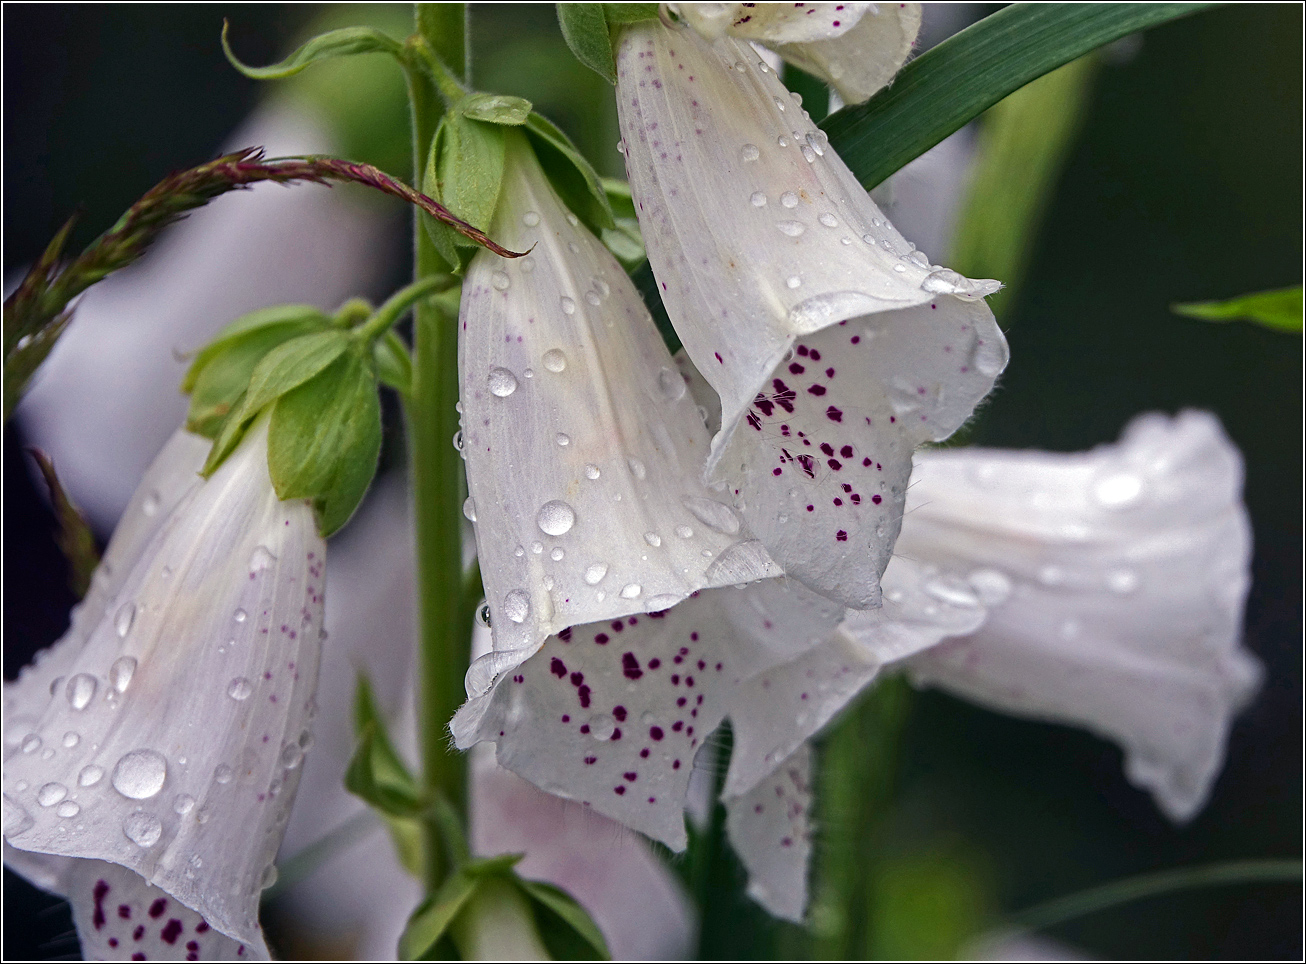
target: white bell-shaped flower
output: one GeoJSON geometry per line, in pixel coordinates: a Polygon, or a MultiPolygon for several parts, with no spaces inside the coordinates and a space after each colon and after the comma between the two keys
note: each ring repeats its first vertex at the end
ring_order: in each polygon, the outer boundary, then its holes
{"type": "Polygon", "coordinates": [[[453,723],[458,745],[495,741],[500,763],[552,793],[574,799],[678,849],[686,845],[682,812],[694,758],[707,735],[726,717],[732,722],[734,747],[723,791],[732,843],[750,872],[750,893],[777,916],[801,919],[810,846],[807,741],[881,672],[893,667],[997,709],[1086,727],[1124,746],[1127,773],[1171,817],[1184,819],[1202,805],[1220,765],[1231,720],[1256,687],[1259,665],[1237,642],[1248,579],[1249,543],[1238,454],[1209,415],[1186,413],[1173,420],[1149,415],[1132,424],[1121,443],[1078,455],[962,450],[920,453],[903,535],[884,577],[884,606],[875,611],[847,611],[801,586],[778,579],[700,594],[668,611],[575,627],[551,638],[490,696],[480,717],[453,723]]]}
{"type": "Polygon", "coordinates": [[[5,762],[3,774],[5,861],[34,882],[69,897],[87,953],[128,959],[147,939],[174,956],[267,957],[258,920],[259,893],[276,877],[273,865],[308,746],[321,643],[325,549],[308,502],[277,500],[267,469],[267,422],[263,419],[207,481],[198,476],[209,442],[179,431],[145,474],[68,633],[4,690],[5,762]]]}
{"type": "Polygon", "coordinates": [[[495,678],[533,653],[547,637],[571,626],[668,608],[700,589],[777,575],[780,571],[745,531],[735,511],[701,482],[701,467],[708,454],[708,434],[698,409],[635,288],[614,258],[560,201],[523,136],[510,130],[501,200],[489,231],[503,243],[532,253],[514,261],[479,252],[466,273],[459,325],[463,451],[470,493],[465,512],[475,521],[479,560],[492,620],[495,651],[475,663],[468,675],[468,696],[480,697],[495,678]]]}
{"type": "Polygon", "coordinates": [[[682,3],[666,5],[709,42],[727,36],[766,45],[791,63],[823,79],[836,89],[845,103],[860,103],[887,84],[908,58],[921,25],[920,3],[879,4],[871,3],[682,3]]]}
{"type": "Polygon", "coordinates": [[[900,527],[913,450],[920,444],[947,437],[966,420],[1007,362],[1007,344],[981,296],[996,290],[997,282],[974,282],[932,264],[894,229],[772,71],[748,45],[727,37],[710,44],[692,30],[674,31],[655,23],[628,27],[617,41],[618,107],[631,190],[660,295],[690,357],[720,397],[724,419],[707,463],[707,482],[726,486],[745,523],[789,576],[854,609],[880,605],[879,581],[900,527]]]}

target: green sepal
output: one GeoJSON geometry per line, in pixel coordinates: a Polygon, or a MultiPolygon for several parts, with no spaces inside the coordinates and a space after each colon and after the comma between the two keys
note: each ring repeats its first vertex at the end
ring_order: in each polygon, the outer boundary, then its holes
{"type": "Polygon", "coordinates": [[[601,5],[608,25],[626,24],[659,19],[659,3],[605,3],[601,5]]]}
{"type": "Polygon", "coordinates": [[[369,680],[360,672],[356,684],[353,710],[355,734],[358,742],[347,768],[344,781],[346,789],[386,815],[412,818],[422,813],[424,809],[417,782],[396,751],[377,708],[369,680]]]}
{"type": "Polygon", "coordinates": [[[196,355],[182,382],[181,390],[191,395],[187,418],[188,430],[212,439],[217,437],[227,415],[232,411],[248,385],[256,367],[269,352],[289,340],[326,329],[331,324],[326,315],[312,307],[293,305],[259,310],[236,320],[196,355]]]}
{"type": "Polygon", "coordinates": [[[540,164],[566,206],[596,235],[615,226],[613,215],[603,183],[589,163],[559,128],[538,113],[532,113],[524,127],[531,141],[540,164]]]}
{"type": "Polygon", "coordinates": [[[405,396],[411,394],[412,380],[412,361],[410,352],[400,337],[390,330],[373,344],[373,354],[378,380],[383,384],[395,389],[405,396]]]}
{"type": "Polygon", "coordinates": [[[375,473],[382,440],[381,416],[376,377],[360,350],[344,353],[316,375],[279,395],[272,409],[268,441],[268,468],[278,499],[312,498],[320,533],[326,538],[342,527],[360,503],[375,473]]]}
{"type": "Polygon", "coordinates": [[[1289,333],[1303,333],[1303,287],[1299,286],[1253,293],[1225,300],[1174,304],[1170,309],[1178,315],[1211,322],[1249,321],[1277,331],[1289,333]]]}
{"type": "Polygon", "coordinates": [[[438,891],[415,909],[399,941],[399,956],[401,960],[419,960],[426,959],[447,960],[460,958],[450,934],[450,927],[481,885],[489,879],[501,879],[516,882],[513,866],[523,858],[524,854],[508,854],[465,862],[448,878],[438,891]]]}
{"type": "MultiPolygon", "coordinates": [[[[438,199],[455,215],[482,230],[488,230],[499,196],[503,177],[505,150],[504,135],[500,125],[477,121],[452,111],[441,126],[438,161],[438,199]]],[[[451,231],[456,246],[478,248],[477,243],[451,231]]]]}
{"type": "Polygon", "coordinates": [[[519,126],[525,124],[532,110],[531,102],[523,98],[507,95],[477,92],[470,94],[455,105],[455,110],[469,119],[482,122],[510,126],[519,126]]]}
{"type": "Polygon", "coordinates": [[[567,892],[551,884],[519,879],[518,883],[528,899],[534,912],[536,927],[542,942],[555,960],[609,960],[611,955],[603,935],[587,911],[567,892]]]}
{"type": "Polygon", "coordinates": [[[246,77],[258,80],[282,79],[299,73],[315,61],[366,53],[387,53],[402,61],[403,48],[399,42],[382,32],[371,27],[353,26],[330,31],[314,37],[299,47],[286,58],[278,63],[261,68],[245,65],[235,56],[228,42],[229,23],[224,20],[221,41],[224,53],[231,64],[246,77]]]}
{"type": "Polygon", "coordinates": [[[645,260],[646,254],[631,192],[627,182],[612,178],[602,178],[601,182],[614,217],[614,227],[601,232],[600,237],[604,244],[628,273],[636,269],[645,260]]]}
{"type": "Polygon", "coordinates": [[[605,16],[604,5],[592,3],[556,3],[557,14],[561,31],[568,46],[579,61],[600,75],[610,84],[616,84],[616,72],[609,30],[605,16]]]}

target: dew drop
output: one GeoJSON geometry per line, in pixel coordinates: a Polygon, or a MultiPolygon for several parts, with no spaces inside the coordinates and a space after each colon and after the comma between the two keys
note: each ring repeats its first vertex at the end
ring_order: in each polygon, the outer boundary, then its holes
{"type": "Polygon", "coordinates": [[[187,794],[178,794],[173,802],[173,811],[179,815],[184,815],[190,812],[193,808],[196,802],[194,797],[187,794]]]}
{"type": "Polygon", "coordinates": [[[531,274],[535,269],[535,260],[529,256],[521,259],[519,263],[522,274],[531,274]]]}
{"type": "Polygon", "coordinates": [[[790,289],[795,289],[801,286],[802,282],[798,276],[791,276],[786,281],[786,286],[790,289]]]}
{"type": "Polygon", "coordinates": [[[462,452],[464,448],[464,436],[461,429],[456,431],[452,437],[452,445],[457,451],[462,452]]]}
{"type": "Polygon", "coordinates": [[[246,678],[242,677],[232,678],[227,688],[227,693],[229,697],[238,702],[246,700],[252,695],[253,689],[251,682],[246,678]]]}
{"type": "Polygon", "coordinates": [[[805,227],[801,222],[794,220],[776,221],[776,228],[784,234],[791,237],[798,237],[804,233],[805,227]]]}
{"type": "Polygon", "coordinates": [[[924,588],[925,592],[933,598],[952,606],[964,608],[973,608],[979,605],[980,601],[976,595],[959,585],[939,580],[930,580],[925,583],[924,588]]]}
{"type": "Polygon", "coordinates": [[[608,572],[608,565],[601,563],[594,563],[587,567],[584,573],[583,579],[588,585],[593,586],[601,582],[608,572]]]}
{"type": "Polygon", "coordinates": [[[568,315],[574,314],[576,307],[574,300],[567,296],[562,296],[560,299],[560,304],[563,312],[568,315]]]}
{"type": "Polygon", "coordinates": [[[977,569],[968,576],[968,582],[985,605],[992,606],[1000,604],[1008,598],[1012,590],[1011,580],[1002,572],[992,569],[977,569]]]}
{"type": "Polygon", "coordinates": [[[472,522],[477,522],[476,506],[473,498],[470,496],[465,499],[463,506],[463,513],[466,519],[472,522]]]}
{"type": "Polygon", "coordinates": [[[250,573],[253,574],[267,569],[275,562],[276,557],[266,546],[260,545],[253,550],[248,564],[250,573]]]}
{"type": "Polygon", "coordinates": [[[1006,361],[1000,342],[981,338],[975,345],[972,354],[972,363],[976,370],[983,375],[991,377],[1001,373],[1006,361]]]}
{"type": "Polygon", "coordinates": [[[893,270],[898,273],[903,273],[907,270],[904,265],[900,263],[893,265],[893,270]]]}
{"type": "Polygon", "coordinates": [[[545,352],[543,356],[543,364],[546,369],[551,372],[558,373],[564,371],[567,366],[567,361],[565,353],[561,349],[554,348],[545,352]]]}
{"type": "Polygon", "coordinates": [[[1100,504],[1109,507],[1118,507],[1126,505],[1137,499],[1142,492],[1143,484],[1141,479],[1132,474],[1122,473],[1109,476],[1100,480],[1094,487],[1094,496],[1100,504]]]}
{"type": "Polygon", "coordinates": [[[3,797],[3,834],[8,837],[20,834],[31,828],[35,822],[29,813],[6,793],[3,797]]]}
{"type": "Polygon", "coordinates": [[[773,97],[773,101],[778,110],[782,112],[786,110],[786,106],[783,100],[778,96],[773,97]]]}
{"type": "Polygon", "coordinates": [[[757,160],[760,156],[760,152],[757,146],[750,143],[743,145],[741,152],[741,157],[744,162],[752,162],[757,160]]]}
{"type": "Polygon", "coordinates": [[[561,500],[550,500],[541,507],[537,514],[537,526],[546,534],[553,536],[559,536],[564,534],[572,528],[575,522],[575,512],[569,504],[561,500]]]}
{"type": "Polygon", "coordinates": [[[162,755],[150,749],[138,749],[125,754],[118,762],[113,771],[111,781],[114,788],[125,797],[132,799],[147,799],[156,795],[163,787],[167,771],[166,761],[162,755]]]}
{"type": "Polygon", "coordinates": [[[693,536],[693,532],[692,528],[686,525],[677,525],[674,530],[677,536],[681,538],[689,538],[693,536]]]}
{"type": "Polygon", "coordinates": [[[491,611],[489,605],[482,605],[478,613],[478,617],[482,625],[488,629],[491,625],[491,611]]]}
{"type": "Polygon", "coordinates": [[[803,157],[809,164],[814,163],[817,155],[812,147],[807,144],[800,145],[800,150],[803,157]]]}
{"type": "Polygon", "coordinates": [[[823,213],[818,217],[818,221],[824,226],[832,228],[837,227],[839,223],[837,217],[828,213],[823,213]]]}
{"type": "Polygon", "coordinates": [[[611,739],[616,729],[616,724],[613,718],[605,714],[598,714],[588,721],[591,736],[597,740],[605,741],[611,739]]]}
{"type": "Polygon", "coordinates": [[[98,688],[96,678],[86,673],[79,673],[69,679],[65,691],[68,702],[74,710],[83,710],[91,702],[98,688]]]}
{"type": "Polygon", "coordinates": [[[278,872],[275,864],[269,864],[264,870],[261,876],[259,887],[260,890],[267,889],[273,886],[276,882],[278,878],[278,872]]]}
{"type": "Polygon", "coordinates": [[[246,611],[242,609],[237,609],[234,614],[234,620],[238,623],[244,623],[248,617],[248,615],[246,611]]]}
{"type": "Polygon", "coordinates": [[[645,464],[637,457],[632,456],[627,458],[627,463],[631,473],[637,480],[645,480],[647,472],[645,464]]]}
{"type": "Polygon", "coordinates": [[[823,156],[824,152],[822,140],[818,133],[813,132],[808,134],[806,138],[807,142],[811,149],[817,156],[823,156]]]}
{"type": "Polygon", "coordinates": [[[98,783],[104,776],[104,768],[95,764],[90,764],[82,769],[78,776],[78,784],[82,787],[89,787],[98,783]]]}
{"type": "Polygon", "coordinates": [[[530,598],[527,592],[522,589],[516,589],[509,592],[504,598],[503,607],[504,614],[514,623],[520,624],[526,620],[531,611],[530,598]]]}
{"type": "Polygon", "coordinates": [[[1045,585],[1052,586],[1063,584],[1066,577],[1064,570],[1057,566],[1053,565],[1048,565],[1041,568],[1037,575],[1039,581],[1045,585]]]}
{"type": "Polygon", "coordinates": [[[509,276],[504,271],[493,271],[491,281],[492,285],[496,290],[505,291],[510,287],[511,283],[509,276]]]}
{"type": "Polygon", "coordinates": [[[162,825],[158,818],[144,811],[137,810],[124,820],[123,829],[125,836],[134,843],[143,848],[148,848],[158,842],[162,835],[162,825]]]}
{"type": "Polygon", "coordinates": [[[758,191],[752,193],[750,196],[750,203],[755,207],[764,207],[767,203],[766,195],[762,192],[758,191]]]}
{"type": "Polygon", "coordinates": [[[650,531],[645,533],[644,534],[644,539],[648,545],[655,548],[660,546],[662,541],[659,535],[654,532],[650,531]]]}
{"type": "Polygon", "coordinates": [[[491,367],[487,377],[488,388],[492,395],[502,398],[510,396],[516,391],[518,384],[516,376],[506,368],[498,367],[491,367]]]}
{"type": "Polygon", "coordinates": [[[43,807],[50,807],[62,801],[67,796],[68,790],[63,784],[55,782],[49,782],[40,787],[36,796],[38,804],[43,807]]]}
{"type": "Polygon", "coordinates": [[[120,639],[126,637],[132,626],[136,612],[136,606],[133,602],[128,602],[119,608],[115,616],[114,622],[115,630],[120,639]]]}
{"type": "Polygon", "coordinates": [[[599,478],[601,474],[600,469],[595,465],[589,462],[584,468],[584,473],[587,479],[591,480],[595,480],[599,478]]]}
{"type": "Polygon", "coordinates": [[[686,392],[686,384],[684,378],[678,373],[667,367],[661,367],[658,376],[658,387],[661,394],[670,402],[675,402],[683,398],[686,392]]]}
{"type": "Polygon", "coordinates": [[[797,207],[799,199],[796,193],[787,191],[780,195],[780,202],[785,208],[790,209],[797,207]]]}
{"type": "Polygon", "coordinates": [[[780,135],[777,139],[777,143],[779,147],[783,148],[787,148],[789,145],[789,141],[784,135],[780,135]]]}
{"type": "Polygon", "coordinates": [[[532,543],[531,548],[532,553],[537,555],[542,553],[544,548],[543,543],[538,540],[532,543]]]}
{"type": "Polygon", "coordinates": [[[554,562],[561,561],[565,556],[565,551],[560,547],[556,547],[551,550],[550,557],[554,562]]]}
{"type": "Polygon", "coordinates": [[[223,764],[219,764],[214,771],[214,778],[215,782],[221,785],[225,785],[231,783],[234,777],[234,771],[229,765],[223,764]]]}
{"type": "Polygon", "coordinates": [[[80,813],[81,807],[76,802],[69,800],[65,800],[59,804],[55,809],[55,813],[62,818],[70,818],[75,816],[80,813]]]}
{"type": "Polygon", "coordinates": [[[594,291],[587,291],[584,297],[587,303],[596,307],[600,305],[602,300],[599,294],[594,291]]]}
{"type": "Polygon", "coordinates": [[[737,534],[741,524],[733,510],[721,503],[701,497],[686,496],[682,498],[683,505],[701,522],[718,532],[729,535],[737,534]]]}
{"type": "Polygon", "coordinates": [[[527,227],[536,227],[540,222],[540,217],[538,213],[534,211],[527,211],[522,217],[522,223],[527,227]]]}
{"type": "Polygon", "coordinates": [[[642,587],[637,584],[628,584],[621,589],[620,593],[621,597],[627,599],[633,599],[638,598],[642,591],[642,587]]]}
{"type": "Polygon", "coordinates": [[[304,753],[298,742],[286,743],[280,754],[280,760],[281,766],[287,770],[293,770],[300,766],[304,758],[304,753]]]}
{"type": "Polygon", "coordinates": [[[161,496],[157,490],[151,490],[146,497],[142,504],[142,512],[148,517],[154,516],[158,511],[161,505],[161,496]]]}
{"type": "Polygon", "coordinates": [[[69,749],[76,747],[80,741],[80,735],[74,731],[67,731],[62,738],[62,744],[64,748],[69,749]]]}
{"type": "Polygon", "coordinates": [[[569,445],[571,441],[571,437],[564,433],[557,433],[555,440],[557,445],[561,447],[565,447],[569,445]]]}
{"type": "Polygon", "coordinates": [[[137,666],[137,660],[129,656],[124,656],[114,661],[110,668],[108,675],[109,682],[118,693],[124,693],[130,684],[137,666]]]}
{"type": "Polygon", "coordinates": [[[24,754],[31,754],[37,751],[41,747],[42,743],[41,737],[35,734],[29,734],[22,742],[21,749],[24,754]]]}

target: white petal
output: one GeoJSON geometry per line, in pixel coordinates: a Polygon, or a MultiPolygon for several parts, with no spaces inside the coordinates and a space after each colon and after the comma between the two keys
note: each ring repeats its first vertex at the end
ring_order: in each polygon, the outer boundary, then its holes
{"type": "Polygon", "coordinates": [[[19,738],[7,751],[3,789],[15,820],[6,822],[6,839],[19,849],[105,860],[127,867],[202,915],[214,928],[247,945],[260,941],[256,906],[283,831],[308,736],[320,645],[324,549],[307,502],[278,502],[267,476],[265,423],[251,434],[211,479],[184,496],[123,577],[117,593],[83,642],[70,632],[55,648],[78,649],[63,679],[36,692],[31,673],[9,689],[5,728],[19,738]],[[44,703],[34,719],[10,718],[9,705],[28,707],[44,703]]]}
{"type": "Polygon", "coordinates": [[[472,262],[464,288],[460,330],[464,453],[496,651],[490,662],[469,674],[469,695],[478,695],[496,674],[534,652],[546,637],[569,626],[668,607],[700,588],[779,574],[764,552],[736,548],[747,539],[737,514],[699,480],[709,441],[701,417],[637,292],[615,260],[561,205],[525,144],[511,136],[503,197],[490,233],[512,249],[534,248],[530,256],[513,262],[482,252],[472,262]]]}
{"type": "Polygon", "coordinates": [[[749,873],[748,893],[775,916],[795,921],[802,921],[807,897],[807,873],[812,848],[809,816],[811,803],[811,751],[804,743],[767,779],[743,796],[726,800],[727,832],[732,845],[749,873]]]}
{"type": "Polygon", "coordinates": [[[855,609],[878,605],[878,581],[896,534],[914,446],[946,437],[962,423],[1007,362],[1006,342],[979,296],[994,289],[932,265],[897,233],[772,74],[756,68],[756,53],[728,37],[710,46],[692,31],[673,32],[656,25],[629,29],[618,42],[619,109],[631,185],[645,241],[665,305],[691,358],[722,399],[723,429],[714,440],[707,479],[726,484],[746,522],[789,575],[855,609]]]}
{"type": "Polygon", "coordinates": [[[671,6],[686,23],[709,41],[716,40],[727,34],[740,39],[753,40],[767,45],[821,41],[847,34],[869,12],[876,9],[879,5],[868,3],[763,3],[682,3],[671,6]]]}
{"type": "Polygon", "coordinates": [[[874,10],[860,18],[852,29],[815,42],[784,42],[772,45],[787,61],[827,81],[847,104],[861,103],[889,83],[908,58],[921,25],[921,5],[917,3],[902,4],[866,4],[874,10]]]}
{"type": "Polygon", "coordinates": [[[1189,818],[1201,807],[1221,766],[1231,719],[1256,690],[1260,664],[1238,645],[1243,606],[1249,583],[1250,527],[1241,501],[1242,461],[1212,415],[1187,411],[1176,417],[1144,416],[1130,425],[1120,443],[1080,455],[955,450],[921,455],[899,553],[935,564],[991,596],[990,618],[977,634],[927,650],[906,663],[912,676],[995,708],[1036,718],[1081,725],[1122,745],[1130,781],[1152,792],[1160,808],[1177,821],[1189,818]]]}
{"type": "Polygon", "coordinates": [[[553,794],[578,801],[679,851],[686,843],[682,812],[689,777],[700,742],[722,721],[737,683],[751,669],[756,653],[735,637],[715,602],[724,590],[695,597],[667,612],[575,627],[547,640],[544,647],[481,699],[468,702],[450,726],[460,749],[482,740],[497,742],[497,762],[553,794]]]}
{"type": "Polygon", "coordinates": [[[247,946],[215,930],[198,912],[171,898],[167,892],[149,884],[140,875],[117,864],[96,860],[73,860],[61,893],[70,901],[85,960],[201,960],[230,961],[271,959],[261,938],[247,946]]]}

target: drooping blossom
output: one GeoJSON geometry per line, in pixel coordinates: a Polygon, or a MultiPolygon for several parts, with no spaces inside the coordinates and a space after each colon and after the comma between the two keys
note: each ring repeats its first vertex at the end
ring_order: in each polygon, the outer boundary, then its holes
{"type": "Polygon", "coordinates": [[[617,40],[618,107],[631,190],[660,295],[689,356],[721,398],[723,421],[707,460],[706,481],[725,486],[744,522],[789,576],[851,608],[866,609],[880,604],[879,578],[889,560],[902,515],[913,450],[922,443],[945,438],[966,420],[1007,362],[1006,342],[981,297],[997,289],[997,282],[973,282],[932,263],[894,229],[787,90],[751,47],[727,36],[710,43],[693,31],[646,23],[627,28],[617,40]]]}
{"type": "Polygon", "coordinates": [[[700,481],[709,441],[704,422],[639,295],[615,259],[558,199],[524,137],[510,130],[501,199],[490,229],[498,239],[533,253],[514,262],[479,253],[472,261],[465,280],[459,325],[462,422],[461,442],[470,493],[465,512],[475,520],[478,554],[493,626],[494,651],[475,662],[468,674],[469,705],[462,715],[476,714],[490,683],[537,650],[547,637],[573,625],[666,609],[700,589],[748,581],[780,573],[722,497],[700,481]]]}
{"type": "Polygon", "coordinates": [[[921,24],[920,3],[680,3],[666,6],[709,42],[726,37],[763,44],[780,54],[785,60],[817,76],[833,86],[846,103],[861,103],[890,81],[909,56],[921,24]]]}
{"type": "Polygon", "coordinates": [[[801,918],[810,846],[810,738],[888,667],[1005,712],[1082,726],[1121,745],[1126,755],[1126,775],[1175,820],[1190,817],[1204,802],[1221,765],[1231,719],[1254,693],[1260,666],[1238,643],[1251,553],[1238,454],[1211,416],[1188,411],[1174,419],[1147,415],[1130,426],[1121,442],[1079,455],[963,450],[920,453],[898,551],[884,575],[884,606],[874,611],[847,611],[784,579],[703,593],[669,611],[577,627],[553,637],[496,692],[474,728],[454,728],[459,744],[496,741],[500,762],[551,792],[576,799],[678,849],[686,844],[681,808],[701,742],[725,717],[733,725],[734,747],[724,786],[728,833],[750,874],[750,892],[777,916],[801,918]]]}
{"type": "Polygon", "coordinates": [[[150,949],[179,959],[267,957],[258,920],[259,893],[276,878],[273,864],[308,748],[322,632],[324,541],[317,535],[311,504],[277,500],[267,471],[265,418],[207,481],[198,476],[209,442],[179,431],[147,471],[65,636],[5,688],[4,838],[6,863],[37,884],[69,898],[86,955],[125,959],[150,949]]]}

